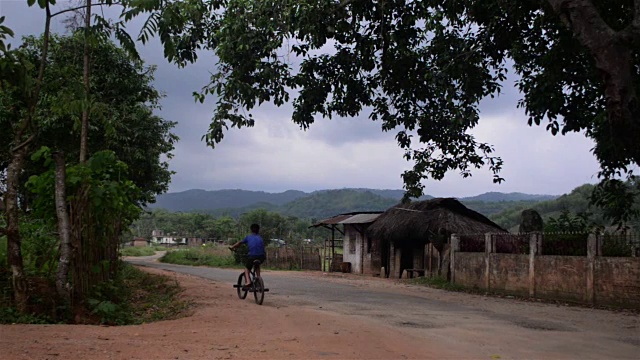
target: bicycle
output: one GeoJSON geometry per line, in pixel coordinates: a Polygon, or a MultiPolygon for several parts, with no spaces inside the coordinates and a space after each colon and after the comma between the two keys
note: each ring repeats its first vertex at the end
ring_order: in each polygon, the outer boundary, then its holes
{"type": "Polygon", "coordinates": [[[237,283],[232,286],[236,288],[239,299],[245,299],[248,292],[253,292],[255,301],[258,305],[262,305],[264,298],[264,293],[270,290],[264,287],[264,283],[261,277],[257,276],[255,269],[260,267],[260,260],[254,260],[252,268],[250,270],[250,279],[251,283],[249,287],[246,287],[245,272],[241,272],[238,278],[237,283]]]}

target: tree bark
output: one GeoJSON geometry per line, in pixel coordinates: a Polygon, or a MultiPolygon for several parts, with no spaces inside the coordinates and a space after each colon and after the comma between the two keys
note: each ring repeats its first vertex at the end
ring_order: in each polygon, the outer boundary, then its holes
{"type": "Polygon", "coordinates": [[[45,66],[48,54],[51,14],[48,0],[46,6],[46,13],[43,46],[37,79],[30,99],[28,112],[21,122],[14,136],[15,147],[11,149],[11,161],[7,169],[7,190],[5,194],[5,205],[6,227],[3,231],[7,238],[7,260],[12,272],[12,284],[14,292],[14,298],[17,310],[22,313],[27,312],[28,290],[21,250],[20,219],[20,212],[18,198],[18,194],[20,182],[20,176],[24,165],[24,161],[30,144],[35,138],[34,134],[27,136],[27,132],[32,126],[33,119],[37,106],[44,76],[45,66]]]}
{"type": "Polygon", "coordinates": [[[10,164],[7,169],[7,190],[5,194],[5,211],[7,222],[5,232],[7,239],[7,260],[12,272],[12,283],[16,308],[20,313],[25,313],[27,309],[28,293],[27,284],[24,272],[23,258],[21,252],[21,242],[19,218],[18,192],[20,175],[27,150],[27,146],[24,146],[13,152],[10,164]]]}
{"type": "Polygon", "coordinates": [[[66,301],[70,301],[70,285],[68,279],[70,261],[72,254],[72,249],[70,235],[70,226],[69,215],[67,210],[66,195],[66,168],[64,156],[62,152],[55,152],[53,156],[55,164],[55,195],[56,213],[58,221],[58,229],[60,240],[60,255],[58,267],[56,275],[56,287],[58,295],[66,301]]]}
{"type": "Polygon", "coordinates": [[[86,3],[85,26],[84,51],[83,57],[84,67],[83,72],[84,94],[85,97],[82,115],[80,149],[80,159],[79,157],[80,164],[86,162],[87,156],[89,111],[89,96],[90,92],[89,81],[89,39],[91,20],[91,10],[92,0],[87,0],[86,3]]]}
{"type": "Polygon", "coordinates": [[[605,88],[605,96],[607,104],[608,120],[614,130],[624,133],[637,122],[638,105],[636,92],[633,83],[633,66],[632,43],[638,41],[639,34],[635,29],[640,22],[640,3],[636,0],[636,11],[633,22],[629,25],[629,29],[618,32],[614,31],[602,18],[593,4],[590,0],[548,0],[554,11],[558,14],[569,30],[571,30],[580,43],[587,48],[594,58],[596,67],[600,72],[605,88]]]}

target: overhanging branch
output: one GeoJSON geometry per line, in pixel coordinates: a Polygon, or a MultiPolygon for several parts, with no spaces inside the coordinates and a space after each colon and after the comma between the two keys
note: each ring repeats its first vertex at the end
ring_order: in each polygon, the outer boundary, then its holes
{"type": "MultiPolygon", "coordinates": [[[[52,14],[51,17],[54,17],[61,14],[74,11],[80,10],[86,8],[86,5],[81,5],[83,6],[79,6],[62,10],[52,14]]],[[[126,6],[122,3],[116,2],[111,3],[101,2],[92,5],[96,6],[100,6],[107,5],[109,6],[114,5],[126,6]]]]}
{"type": "Polygon", "coordinates": [[[31,134],[27,139],[13,148],[12,147],[11,152],[15,152],[30,144],[35,138],[35,134],[31,134]]]}

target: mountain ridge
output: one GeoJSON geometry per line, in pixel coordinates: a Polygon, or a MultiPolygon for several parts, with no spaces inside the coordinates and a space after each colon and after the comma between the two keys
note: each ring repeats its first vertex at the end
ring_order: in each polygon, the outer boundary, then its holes
{"type": "MultiPolygon", "coordinates": [[[[314,217],[351,211],[384,210],[400,201],[404,194],[403,190],[395,189],[343,188],[341,189],[326,189],[307,192],[296,190],[289,190],[274,193],[240,189],[230,189],[214,190],[192,189],[159,195],[155,204],[150,204],[149,208],[163,208],[168,210],[185,212],[196,211],[212,213],[226,213],[233,214],[243,210],[263,207],[273,211],[278,211],[293,216],[314,217]],[[308,211],[315,208],[315,212],[308,211]]],[[[554,195],[528,194],[516,192],[509,193],[493,192],[488,192],[474,196],[458,198],[462,203],[469,203],[470,207],[484,209],[488,203],[494,204],[486,210],[493,213],[503,207],[498,202],[519,202],[528,203],[554,199],[558,197],[554,195]]],[[[420,200],[433,198],[433,196],[425,195],[420,200]]]]}

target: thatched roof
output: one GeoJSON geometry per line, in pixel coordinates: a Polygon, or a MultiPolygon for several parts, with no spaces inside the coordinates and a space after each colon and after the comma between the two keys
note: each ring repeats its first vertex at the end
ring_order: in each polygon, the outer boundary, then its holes
{"type": "Polygon", "coordinates": [[[429,200],[396,205],[385,212],[368,228],[367,234],[372,238],[396,242],[415,241],[428,241],[435,234],[477,234],[491,232],[507,232],[483,215],[466,207],[455,198],[435,198],[429,200]]]}

